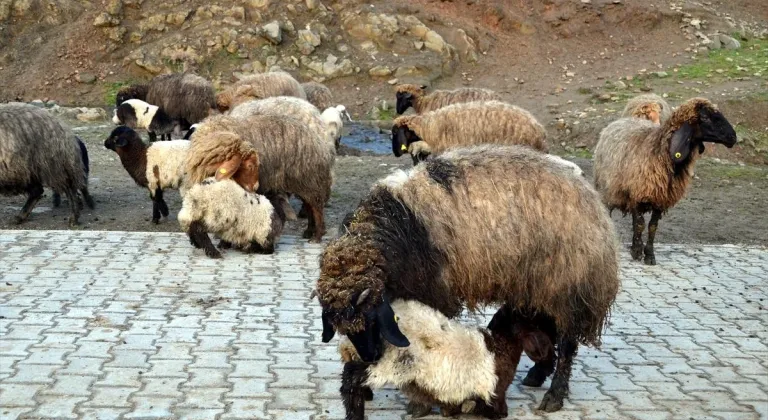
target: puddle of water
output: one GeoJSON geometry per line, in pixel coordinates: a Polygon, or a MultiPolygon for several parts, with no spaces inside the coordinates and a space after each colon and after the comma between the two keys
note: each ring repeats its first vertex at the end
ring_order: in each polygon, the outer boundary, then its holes
{"type": "Polygon", "coordinates": [[[370,152],[381,155],[385,155],[390,154],[392,150],[390,133],[380,133],[379,128],[370,125],[358,123],[345,123],[345,130],[348,133],[341,138],[341,143],[349,147],[370,152]]]}

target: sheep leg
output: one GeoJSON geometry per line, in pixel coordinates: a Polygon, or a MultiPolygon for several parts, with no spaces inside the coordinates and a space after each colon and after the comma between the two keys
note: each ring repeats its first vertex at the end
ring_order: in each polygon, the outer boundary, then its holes
{"type": "Polygon", "coordinates": [[[270,254],[274,253],[274,246],[271,244],[265,247],[255,241],[251,241],[249,245],[244,249],[244,252],[249,253],[266,254],[270,254]]]}
{"type": "Polygon", "coordinates": [[[155,192],[152,198],[153,200],[153,215],[152,222],[158,225],[161,215],[166,217],[169,215],[169,211],[168,207],[163,198],[163,191],[158,187],[155,192]]]}
{"type": "Polygon", "coordinates": [[[15,217],[16,224],[20,224],[24,222],[29,216],[32,211],[44,193],[44,189],[42,185],[38,183],[35,183],[28,186],[27,191],[28,197],[19,214],[15,217]]]}
{"type": "Polygon", "coordinates": [[[308,225],[303,234],[303,238],[308,239],[312,242],[320,242],[325,232],[325,228],[323,211],[323,207],[322,203],[318,204],[311,204],[305,201],[310,211],[310,216],[308,219],[308,225]]]}
{"type": "Polygon", "coordinates": [[[644,263],[648,265],[656,265],[656,262],[654,248],[654,242],[659,220],[660,220],[662,214],[660,210],[655,210],[654,208],[648,227],[648,237],[644,251],[645,256],[644,263]]]}
{"type": "Polygon", "coordinates": [[[61,196],[58,192],[54,192],[53,195],[53,205],[56,209],[57,208],[61,205],[61,196]]]}
{"type": "Polygon", "coordinates": [[[149,138],[149,139],[151,143],[157,141],[157,137],[155,133],[151,131],[148,132],[149,138]]]}
{"type": "Polygon", "coordinates": [[[79,224],[80,209],[82,205],[79,198],[76,190],[72,189],[67,189],[65,192],[67,198],[70,205],[71,214],[69,220],[69,224],[71,228],[79,224]]]}
{"type": "Polygon", "coordinates": [[[553,359],[535,363],[535,364],[528,372],[522,383],[526,386],[531,387],[538,387],[542,386],[548,376],[554,372],[555,368],[555,359],[553,359]]]}
{"type": "Polygon", "coordinates": [[[643,255],[643,246],[642,235],[644,230],[645,224],[644,218],[642,212],[636,210],[632,210],[633,228],[633,236],[631,248],[631,256],[633,260],[640,260],[643,255]]]}
{"type": "Polygon", "coordinates": [[[347,362],[344,366],[342,374],[342,383],[340,391],[346,414],[345,420],[364,420],[365,409],[366,387],[364,384],[368,376],[365,363],[359,362],[347,362]]]}
{"type": "Polygon", "coordinates": [[[219,242],[218,247],[221,249],[231,249],[232,247],[232,243],[228,241],[221,239],[219,242]]]}
{"type": "Polygon", "coordinates": [[[290,203],[286,194],[281,193],[276,196],[276,202],[272,205],[276,204],[281,206],[285,215],[286,220],[293,221],[297,220],[297,216],[295,212],[290,203]]]}
{"type": "Polygon", "coordinates": [[[568,394],[569,382],[572,368],[573,360],[577,353],[578,347],[578,341],[571,337],[562,337],[559,344],[559,350],[560,354],[557,361],[557,365],[550,389],[546,393],[538,409],[547,412],[555,412],[562,408],[564,399],[568,394]]]}
{"type": "Polygon", "coordinates": [[[440,413],[442,417],[450,417],[454,418],[459,416],[462,412],[462,405],[444,405],[440,407],[440,413]]]}
{"type": "Polygon", "coordinates": [[[188,232],[191,243],[198,248],[203,248],[206,255],[211,258],[222,258],[221,254],[214,246],[202,222],[198,221],[195,221],[190,224],[188,232]]]}
{"type": "Polygon", "coordinates": [[[411,415],[412,418],[417,418],[424,417],[432,413],[432,406],[427,404],[419,403],[421,402],[410,401],[406,407],[406,413],[411,415]]]}
{"type": "Polygon", "coordinates": [[[82,194],[86,204],[90,209],[94,209],[95,207],[95,203],[91,195],[90,195],[87,187],[83,187],[81,190],[81,194],[82,194]]]}
{"type": "Polygon", "coordinates": [[[308,218],[310,213],[309,207],[306,203],[302,202],[302,206],[298,214],[298,218],[308,218]]]}

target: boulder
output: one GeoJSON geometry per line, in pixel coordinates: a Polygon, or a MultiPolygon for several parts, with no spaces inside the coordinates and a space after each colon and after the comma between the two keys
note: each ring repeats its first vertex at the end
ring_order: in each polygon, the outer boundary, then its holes
{"type": "Polygon", "coordinates": [[[368,72],[370,76],[375,77],[387,77],[391,75],[393,71],[387,66],[379,65],[372,68],[368,72]]]}
{"type": "Polygon", "coordinates": [[[298,31],[298,37],[296,41],[296,44],[300,52],[304,55],[308,55],[312,53],[316,47],[320,45],[321,41],[319,36],[310,30],[305,29],[298,31]]]}
{"type": "Polygon", "coordinates": [[[118,26],[120,22],[119,19],[116,18],[107,13],[103,12],[96,16],[93,22],[93,26],[98,27],[111,27],[118,26]]]}
{"type": "Polygon", "coordinates": [[[282,34],[279,22],[277,21],[273,21],[262,26],[263,32],[263,36],[273,44],[276,45],[280,44],[282,41],[282,34]]]}

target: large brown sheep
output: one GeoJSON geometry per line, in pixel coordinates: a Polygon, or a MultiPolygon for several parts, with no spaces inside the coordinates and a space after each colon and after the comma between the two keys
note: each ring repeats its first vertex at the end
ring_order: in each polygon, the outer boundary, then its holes
{"type": "Polygon", "coordinates": [[[449,91],[445,90],[438,90],[434,91],[429,94],[426,93],[426,86],[420,86],[412,84],[401,84],[396,87],[396,112],[401,115],[410,107],[414,108],[417,114],[433,111],[449,105],[460,103],[479,101],[502,100],[501,96],[492,90],[479,88],[461,88],[449,91]]]}
{"type": "Polygon", "coordinates": [[[298,81],[286,72],[278,71],[251,75],[243,78],[216,96],[216,106],[220,112],[225,112],[245,102],[276,96],[291,96],[300,98],[306,100],[306,95],[298,81]]]}

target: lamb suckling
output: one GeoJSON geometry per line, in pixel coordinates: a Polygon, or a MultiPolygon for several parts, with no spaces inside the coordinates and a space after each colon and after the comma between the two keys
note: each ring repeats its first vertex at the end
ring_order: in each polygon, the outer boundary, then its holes
{"type": "Polygon", "coordinates": [[[408,150],[411,144],[420,141],[425,141],[432,153],[438,154],[451,147],[489,143],[510,145],[514,144],[528,146],[543,152],[547,152],[546,131],[533,115],[519,107],[498,101],[461,103],[447,106],[434,111],[418,115],[402,116],[394,120],[392,131],[392,148],[394,155],[398,157],[408,150]]]}
{"type": "Polygon", "coordinates": [[[351,122],[352,120],[344,105],[338,105],[327,108],[322,112],[321,117],[327,126],[329,131],[328,132],[329,136],[333,139],[335,148],[338,149],[339,146],[343,128],[343,118],[345,118],[351,122]]]}
{"type": "MultiPolygon", "coordinates": [[[[570,170],[528,147],[485,145],[452,149],[404,172],[398,171],[377,183],[362,201],[340,237],[330,242],[322,254],[317,292],[322,308],[324,339],[327,343],[335,331],[348,336],[365,362],[372,362],[381,358],[379,330],[386,341],[395,345],[405,345],[393,332],[398,328],[386,314],[389,299],[417,300],[453,318],[465,307],[471,311],[485,305],[505,304],[521,314],[537,314],[555,324],[559,355],[552,385],[539,407],[547,412],[559,410],[568,391],[571,365],[579,343],[597,346],[609,312],[619,288],[617,246],[613,224],[597,193],[583,177],[574,176],[570,170]]],[[[554,359],[532,367],[529,384],[540,386],[552,370],[554,359]]]]}
{"type": "Polygon", "coordinates": [[[204,78],[191,73],[186,72],[155,76],[148,84],[138,84],[121,88],[116,95],[116,108],[127,100],[138,99],[156,105],[165,111],[170,118],[180,122],[182,129],[188,129],[190,125],[200,122],[210,114],[215,108],[215,96],[212,83],[204,78]]]}
{"type": "Polygon", "coordinates": [[[680,105],[661,126],[639,118],[625,118],[615,121],[602,130],[594,155],[594,179],[595,185],[608,209],[618,209],[624,214],[631,213],[633,221],[633,235],[631,255],[634,260],[644,259],[645,264],[656,265],[654,242],[659,220],[664,212],[671,208],[684,196],[693,176],[694,165],[705,149],[704,142],[720,143],[730,148],[737,142],[737,136],[735,130],[719,110],[709,101],[703,98],[693,98],[680,105]],[[645,228],[643,213],[652,212],[648,227],[647,243],[643,245],[642,235],[645,228]]]}
{"type": "Polygon", "coordinates": [[[324,110],[332,106],[333,102],[333,96],[329,88],[320,83],[314,82],[308,82],[300,84],[305,93],[308,101],[320,110],[324,110]]]}
{"type": "Polygon", "coordinates": [[[219,248],[236,248],[248,253],[270,254],[274,252],[275,245],[281,234],[284,223],[284,216],[279,206],[274,206],[266,196],[246,191],[233,180],[225,179],[218,181],[212,177],[190,187],[184,196],[182,208],[178,215],[180,226],[188,235],[193,246],[203,249],[206,255],[212,258],[221,258],[221,253],[214,247],[208,234],[213,233],[220,238],[219,248]]]}
{"type": "Polygon", "coordinates": [[[133,129],[147,129],[151,143],[157,140],[157,134],[161,135],[161,140],[171,140],[171,133],[180,129],[179,121],[173,119],[161,108],[138,99],[131,99],[125,101],[116,108],[113,118],[113,123],[124,125],[133,129]]]}
{"type": "Polygon", "coordinates": [[[413,107],[417,114],[420,114],[436,110],[449,105],[460,103],[479,101],[499,101],[502,99],[500,95],[492,90],[479,88],[461,88],[453,90],[437,90],[430,93],[426,94],[427,87],[423,85],[419,86],[412,84],[401,84],[396,87],[396,110],[397,114],[403,114],[409,107],[413,107]]]}
{"type": "Polygon", "coordinates": [[[385,341],[381,358],[372,364],[363,362],[349,339],[344,336],[339,343],[339,351],[345,364],[342,376],[341,397],[346,408],[346,420],[362,420],[364,416],[364,403],[372,394],[371,390],[390,385],[400,389],[409,400],[407,411],[414,418],[427,416],[437,404],[443,416],[455,416],[461,413],[469,413],[490,418],[506,417],[505,391],[513,380],[523,349],[534,362],[554,358],[554,347],[550,338],[544,331],[517,319],[513,310],[503,307],[495,314],[487,329],[466,326],[457,321],[450,320],[440,312],[415,300],[396,300],[391,303],[392,314],[386,314],[397,319],[397,325],[409,344],[407,347],[397,347],[385,341]]]}
{"type": "Polygon", "coordinates": [[[644,119],[654,122],[656,124],[660,124],[666,121],[672,115],[672,108],[661,96],[654,94],[641,94],[630,99],[622,112],[621,117],[626,118],[632,117],[644,119]]]}
{"type": "Polygon", "coordinates": [[[282,193],[293,194],[300,198],[309,210],[308,225],[303,237],[319,242],[325,232],[324,208],[329,198],[333,181],[334,151],[326,139],[299,120],[285,115],[259,114],[243,118],[235,118],[224,115],[210,117],[196,129],[191,141],[192,145],[186,164],[190,184],[198,183],[217,172],[220,165],[231,162],[234,180],[251,192],[256,186],[261,194],[272,196],[282,193]],[[241,176],[241,161],[244,165],[251,159],[257,159],[258,166],[253,176],[241,176]]]}
{"type": "Polygon", "coordinates": [[[148,146],[144,143],[136,131],[126,126],[119,126],[113,130],[104,143],[105,147],[117,153],[123,166],[134,181],[139,185],[148,189],[153,202],[152,217],[152,223],[159,223],[161,215],[167,217],[169,213],[169,209],[163,198],[163,190],[171,188],[176,189],[180,188],[184,180],[184,163],[191,143],[186,140],[177,140],[153,143],[148,146]]]}
{"type": "Polygon", "coordinates": [[[217,107],[220,112],[225,112],[245,102],[276,96],[288,96],[306,99],[306,95],[298,81],[289,74],[281,71],[277,71],[246,76],[216,96],[216,103],[217,107]]]}
{"type": "Polygon", "coordinates": [[[0,104],[0,194],[7,195],[27,194],[27,199],[16,219],[17,224],[26,220],[44,193],[44,187],[50,188],[56,193],[66,194],[70,207],[71,213],[69,220],[70,227],[78,224],[80,212],[78,191],[90,208],[94,208],[94,202],[88,191],[88,160],[85,145],[77,139],[73,132],[45,110],[32,105],[22,104],[0,104]]]}

